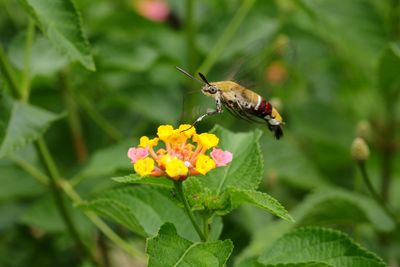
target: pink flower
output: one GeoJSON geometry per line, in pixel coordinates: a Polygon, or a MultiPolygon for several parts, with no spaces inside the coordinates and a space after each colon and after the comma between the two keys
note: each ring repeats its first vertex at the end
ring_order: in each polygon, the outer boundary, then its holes
{"type": "Polygon", "coordinates": [[[170,12],[169,8],[167,4],[164,0],[135,0],[135,4],[137,12],[142,16],[150,20],[157,21],[165,21],[167,18],[170,12]]]}
{"type": "Polygon", "coordinates": [[[136,163],[138,160],[146,158],[148,155],[148,150],[145,148],[139,148],[133,147],[129,149],[127,155],[131,160],[131,163],[136,163]]]}
{"type": "Polygon", "coordinates": [[[210,154],[210,155],[215,162],[218,167],[222,166],[226,166],[228,163],[232,161],[232,157],[233,157],[232,153],[228,151],[224,151],[220,149],[213,148],[213,150],[210,154]]]}

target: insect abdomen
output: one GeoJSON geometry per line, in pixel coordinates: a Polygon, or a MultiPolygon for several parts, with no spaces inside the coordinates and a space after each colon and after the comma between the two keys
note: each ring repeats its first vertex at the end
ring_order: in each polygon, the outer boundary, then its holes
{"type": "Polygon", "coordinates": [[[258,116],[263,117],[270,116],[272,112],[272,105],[264,99],[262,99],[260,104],[256,110],[258,116]]]}
{"type": "Polygon", "coordinates": [[[264,99],[262,99],[260,104],[256,110],[257,116],[261,117],[262,118],[267,122],[269,130],[272,131],[276,139],[280,139],[283,135],[283,132],[280,124],[281,122],[281,118],[279,114],[272,106],[271,104],[264,99]],[[279,118],[275,118],[275,116],[278,116],[279,116],[279,118]],[[273,117],[273,113],[276,115],[274,116],[273,117]]]}

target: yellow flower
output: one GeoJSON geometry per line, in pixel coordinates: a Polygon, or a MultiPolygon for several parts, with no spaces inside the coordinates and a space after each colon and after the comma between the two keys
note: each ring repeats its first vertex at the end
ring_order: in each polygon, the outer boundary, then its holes
{"type": "Polygon", "coordinates": [[[198,135],[197,134],[193,136],[193,141],[198,143],[202,145],[205,149],[209,149],[217,146],[219,142],[219,138],[216,135],[207,133],[203,133],[198,135]]]}
{"type": "Polygon", "coordinates": [[[199,154],[196,161],[196,170],[200,173],[204,175],[209,171],[215,168],[216,167],[216,163],[208,156],[203,154],[199,154]]]}
{"type": "Polygon", "coordinates": [[[147,176],[151,174],[154,168],[155,163],[153,159],[148,157],[146,157],[146,158],[138,160],[136,162],[134,165],[134,169],[136,173],[143,177],[143,176],[147,176]]]}
{"type": "Polygon", "coordinates": [[[159,138],[156,138],[150,139],[146,136],[142,136],[140,139],[139,147],[147,148],[145,147],[151,148],[157,145],[159,140],[159,138]]]}
{"type": "Polygon", "coordinates": [[[164,141],[168,141],[168,138],[172,135],[174,130],[172,126],[170,125],[162,125],[158,127],[158,129],[157,134],[160,140],[164,141]]]}
{"type": "Polygon", "coordinates": [[[179,131],[180,132],[184,134],[187,138],[191,138],[195,133],[196,135],[196,128],[189,124],[181,124],[178,129],[179,131]]]}
{"type": "Polygon", "coordinates": [[[172,160],[172,157],[168,154],[164,154],[166,155],[162,155],[159,159],[158,162],[159,166],[165,167],[167,164],[168,163],[172,160]]]}
{"type": "Polygon", "coordinates": [[[175,180],[177,180],[182,176],[187,176],[188,170],[183,161],[176,158],[172,158],[169,162],[166,163],[166,170],[167,175],[175,180]]]}
{"type": "Polygon", "coordinates": [[[170,143],[173,144],[178,143],[180,144],[186,142],[187,138],[185,134],[178,129],[175,130],[174,129],[168,138],[167,137],[165,141],[170,143]]]}

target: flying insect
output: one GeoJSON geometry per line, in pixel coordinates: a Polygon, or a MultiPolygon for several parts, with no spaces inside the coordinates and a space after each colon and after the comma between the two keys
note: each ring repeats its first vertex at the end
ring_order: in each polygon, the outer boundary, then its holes
{"type": "Polygon", "coordinates": [[[204,114],[197,118],[192,125],[194,125],[201,121],[206,117],[222,113],[222,105],[233,115],[239,118],[255,122],[266,122],[269,130],[272,132],[276,139],[280,139],[283,135],[283,133],[281,125],[284,124],[282,117],[276,109],[265,99],[256,93],[232,81],[224,81],[212,82],[210,83],[202,73],[198,73],[201,80],[193,76],[186,71],[178,67],[176,67],[179,71],[203,85],[201,91],[204,95],[209,96],[214,98],[216,106],[215,110],[209,110],[204,114]]]}

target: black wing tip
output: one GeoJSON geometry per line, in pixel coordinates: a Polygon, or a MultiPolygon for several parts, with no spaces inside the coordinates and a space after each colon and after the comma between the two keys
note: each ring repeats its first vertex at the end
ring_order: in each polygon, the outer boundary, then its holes
{"type": "Polygon", "coordinates": [[[269,127],[268,127],[273,133],[275,138],[278,140],[282,137],[283,137],[283,131],[280,125],[269,125],[269,127]]]}

